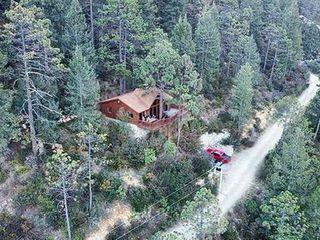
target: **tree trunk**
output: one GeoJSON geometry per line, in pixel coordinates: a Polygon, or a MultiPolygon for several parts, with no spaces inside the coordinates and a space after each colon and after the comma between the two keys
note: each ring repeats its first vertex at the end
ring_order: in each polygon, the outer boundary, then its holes
{"type": "Polygon", "coordinates": [[[269,55],[270,43],[270,39],[268,40],[267,49],[264,62],[263,71],[267,70],[266,69],[268,56],[269,55]]]}
{"type": "Polygon", "coordinates": [[[163,98],[163,91],[164,93],[163,87],[164,89],[163,85],[161,85],[160,94],[160,105],[159,109],[160,107],[159,112],[159,119],[162,119],[163,113],[163,101],[164,103],[163,98]]]}
{"type": "Polygon", "coordinates": [[[68,235],[68,239],[70,240],[72,239],[71,236],[71,230],[69,216],[68,208],[67,195],[67,191],[65,185],[65,181],[66,181],[63,177],[62,182],[63,187],[62,191],[63,189],[64,205],[65,213],[67,228],[68,235]]]}
{"type": "Polygon", "coordinates": [[[274,59],[272,67],[270,76],[269,81],[273,81],[272,80],[274,72],[275,65],[277,60],[278,47],[277,46],[275,53],[274,59]]]}
{"type": "Polygon", "coordinates": [[[92,200],[93,196],[92,191],[91,174],[91,136],[89,136],[88,147],[88,173],[89,177],[88,175],[89,181],[89,211],[91,211],[92,207],[92,200]]]}
{"type": "Polygon", "coordinates": [[[314,140],[316,140],[318,133],[320,129],[320,116],[318,122],[317,126],[314,137],[314,140]]]}
{"type": "Polygon", "coordinates": [[[22,40],[23,54],[23,58],[25,77],[26,91],[27,99],[28,115],[28,119],[30,131],[30,137],[31,139],[33,156],[36,157],[38,149],[38,146],[34,122],[33,110],[34,112],[32,101],[31,85],[30,82],[31,80],[29,75],[27,63],[25,57],[24,57],[26,53],[25,38],[23,31],[20,32],[22,32],[21,36],[22,40]]]}
{"type": "Polygon", "coordinates": [[[93,0],[90,0],[90,22],[91,30],[90,34],[91,32],[91,38],[92,46],[94,49],[94,24],[93,9],[93,0]]]}

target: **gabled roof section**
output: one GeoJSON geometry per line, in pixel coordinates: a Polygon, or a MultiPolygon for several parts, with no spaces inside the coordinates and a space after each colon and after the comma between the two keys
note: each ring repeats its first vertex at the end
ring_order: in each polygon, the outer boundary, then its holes
{"type": "MultiPolygon", "coordinates": [[[[109,99],[98,102],[101,103],[99,104],[109,102],[115,100],[119,100],[128,106],[135,111],[139,113],[143,112],[149,109],[154,101],[158,96],[160,94],[160,90],[157,88],[144,89],[140,88],[136,88],[134,91],[123,94],[109,99]]],[[[173,97],[166,93],[164,93],[164,100],[168,100],[173,99],[171,98],[173,97]]]]}

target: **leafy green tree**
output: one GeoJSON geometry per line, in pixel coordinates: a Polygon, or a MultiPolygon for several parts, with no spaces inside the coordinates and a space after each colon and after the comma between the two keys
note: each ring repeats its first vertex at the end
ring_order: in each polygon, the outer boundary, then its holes
{"type": "Polygon", "coordinates": [[[145,39],[146,31],[146,25],[141,15],[141,11],[138,4],[138,0],[109,0],[111,1],[106,1],[100,11],[100,17],[97,21],[98,26],[100,26],[102,33],[100,39],[100,58],[104,60],[107,69],[113,71],[114,75],[119,81],[120,89],[120,93],[125,92],[128,84],[127,80],[131,77],[136,56],[136,53],[143,49],[143,43],[145,39]]]}
{"type": "Polygon", "coordinates": [[[205,239],[206,235],[218,234],[223,233],[226,229],[226,223],[225,219],[221,216],[221,212],[217,198],[211,193],[211,191],[205,188],[202,188],[198,191],[197,191],[192,201],[187,201],[181,212],[181,220],[186,221],[188,225],[197,230],[197,236],[193,236],[199,239],[205,239]]]}
{"type": "Polygon", "coordinates": [[[217,85],[217,79],[219,71],[220,47],[220,35],[218,27],[217,18],[217,11],[215,7],[211,7],[211,8],[205,11],[199,21],[197,28],[195,32],[196,54],[196,62],[197,70],[203,80],[203,84],[205,91],[206,95],[212,95],[213,88],[216,83],[217,85]]]}
{"type": "Polygon", "coordinates": [[[172,33],[171,41],[173,46],[176,50],[181,56],[185,54],[189,55],[190,57],[194,57],[195,55],[195,44],[192,37],[192,28],[188,21],[186,16],[182,17],[184,18],[180,17],[177,23],[173,29],[171,35],[172,33]]]}
{"type": "Polygon", "coordinates": [[[156,0],[138,0],[139,5],[141,13],[142,18],[144,19],[147,24],[147,28],[153,30],[158,26],[159,19],[157,16],[158,8],[156,2],[156,0]]]}
{"type": "Polygon", "coordinates": [[[175,156],[176,152],[176,145],[172,142],[169,140],[167,140],[164,144],[164,146],[163,146],[165,154],[171,158],[173,158],[175,156]]]}
{"type": "Polygon", "coordinates": [[[20,121],[18,116],[12,112],[12,109],[11,109],[13,101],[14,93],[13,91],[8,89],[4,89],[3,85],[1,83],[0,85],[0,139],[0,156],[3,151],[5,151],[8,146],[9,143],[14,140],[17,140],[20,134],[19,125],[19,121],[20,121]]]}
{"type": "Polygon", "coordinates": [[[79,162],[73,159],[64,152],[61,146],[57,146],[55,150],[51,160],[46,165],[48,173],[47,174],[47,181],[53,192],[57,194],[57,199],[63,207],[64,212],[67,231],[68,235],[68,239],[70,240],[72,239],[71,226],[71,222],[69,213],[70,203],[73,198],[73,194],[77,187],[77,183],[79,166],[79,162]]]}
{"type": "Polygon", "coordinates": [[[70,4],[68,7],[65,18],[65,22],[63,38],[62,37],[63,47],[62,49],[69,60],[72,56],[73,52],[75,51],[77,47],[82,50],[87,59],[93,60],[94,51],[90,37],[90,33],[89,33],[87,24],[86,23],[85,15],[84,15],[80,4],[78,0],[71,0],[70,4]]]}
{"type": "Polygon", "coordinates": [[[77,47],[75,51],[69,67],[69,76],[67,84],[67,95],[66,99],[68,103],[67,110],[70,115],[75,115],[76,119],[73,122],[73,127],[79,130],[83,130],[85,125],[99,120],[99,112],[97,111],[95,106],[99,99],[99,84],[96,77],[93,67],[89,63],[87,59],[83,55],[81,49],[77,47]]]}
{"type": "Polygon", "coordinates": [[[271,239],[288,239],[297,240],[301,239],[307,230],[307,226],[306,219],[298,204],[298,199],[293,194],[288,191],[279,193],[281,194],[273,197],[260,207],[262,212],[261,216],[262,224],[265,228],[267,232],[267,236],[271,239]]]}
{"type": "Polygon", "coordinates": [[[147,56],[141,61],[138,74],[140,79],[144,81],[146,86],[158,87],[160,90],[160,113],[159,111],[160,119],[163,115],[163,106],[164,100],[163,96],[165,87],[168,86],[173,86],[178,83],[176,79],[177,71],[177,67],[179,63],[179,56],[177,52],[173,49],[172,45],[169,40],[165,37],[161,36],[157,40],[153,46],[150,50],[147,56]]]}
{"type": "Polygon", "coordinates": [[[44,18],[42,11],[36,7],[25,7],[23,2],[19,3],[13,2],[10,9],[5,13],[9,23],[5,24],[5,34],[10,43],[15,63],[14,69],[17,73],[21,89],[20,94],[25,100],[23,104],[29,126],[33,155],[36,156],[39,149],[40,134],[45,135],[50,141],[54,132],[52,131],[59,113],[55,99],[56,87],[56,81],[62,68],[60,61],[58,49],[52,47],[49,28],[50,22],[44,18]]]}
{"type": "Polygon", "coordinates": [[[236,78],[235,83],[231,91],[230,108],[229,110],[233,118],[237,125],[238,129],[241,129],[246,123],[249,119],[251,114],[252,108],[253,90],[252,81],[254,74],[251,65],[247,63],[243,66],[242,66],[236,78]]]}

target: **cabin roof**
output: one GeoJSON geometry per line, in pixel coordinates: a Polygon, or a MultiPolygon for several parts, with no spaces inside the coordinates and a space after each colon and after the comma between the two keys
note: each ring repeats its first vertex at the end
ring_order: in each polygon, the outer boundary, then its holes
{"type": "MultiPolygon", "coordinates": [[[[155,88],[144,89],[140,88],[136,88],[135,90],[118,96],[101,101],[98,103],[106,103],[115,100],[119,100],[125,104],[138,113],[144,112],[145,111],[149,109],[154,101],[158,96],[160,94],[160,90],[159,89],[154,87],[155,88]]],[[[164,93],[164,100],[168,100],[173,99],[171,98],[173,97],[166,93],[164,93]]]]}

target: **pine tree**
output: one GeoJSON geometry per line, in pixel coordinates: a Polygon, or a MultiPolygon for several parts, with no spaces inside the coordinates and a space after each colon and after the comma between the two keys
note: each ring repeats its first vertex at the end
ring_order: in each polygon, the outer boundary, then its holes
{"type": "Polygon", "coordinates": [[[272,197],[269,201],[261,206],[262,213],[261,217],[262,221],[262,225],[266,228],[267,232],[267,236],[271,239],[302,239],[303,236],[307,229],[306,219],[298,204],[298,198],[288,191],[285,191],[276,196],[272,197]]]}
{"type": "Polygon", "coordinates": [[[62,40],[63,44],[63,50],[67,58],[70,59],[77,46],[80,48],[85,56],[92,61],[94,55],[94,51],[90,37],[90,36],[86,22],[85,15],[84,15],[80,4],[78,0],[72,0],[67,10],[65,18],[65,23],[64,32],[62,40]]]}
{"type": "MultiPolygon", "coordinates": [[[[174,102],[179,106],[185,106],[192,115],[196,115],[200,112],[198,101],[200,93],[202,89],[202,81],[199,76],[199,75],[195,70],[194,65],[191,60],[190,56],[185,54],[181,58],[181,62],[178,71],[178,75],[179,83],[175,84],[174,88],[170,91],[174,97],[174,102]]],[[[177,148],[179,148],[183,118],[178,118],[177,139],[177,148]]]]}
{"type": "Polygon", "coordinates": [[[68,105],[67,109],[69,114],[77,117],[73,124],[74,129],[83,130],[86,124],[96,122],[99,118],[99,114],[96,108],[96,104],[99,99],[99,84],[96,77],[93,67],[89,64],[88,60],[84,57],[80,48],[76,48],[71,61],[70,64],[69,78],[67,84],[67,99],[68,105]]]}
{"type": "Polygon", "coordinates": [[[68,235],[68,239],[71,240],[72,238],[71,226],[70,213],[70,203],[73,198],[73,194],[77,187],[77,180],[78,176],[79,162],[73,159],[64,152],[61,146],[57,146],[51,159],[46,165],[47,169],[47,180],[49,185],[54,193],[57,194],[57,199],[59,202],[59,204],[63,206],[67,231],[68,235]]]}
{"type": "Polygon", "coordinates": [[[307,143],[309,140],[310,133],[308,127],[308,122],[298,113],[286,126],[286,130],[280,146],[280,150],[272,160],[272,166],[273,172],[270,177],[270,186],[273,191],[277,193],[283,190],[287,190],[293,193],[293,194],[301,196],[300,200],[304,201],[304,196],[306,196],[314,184],[314,170],[312,160],[308,155],[307,147],[307,143]]]}
{"type": "Polygon", "coordinates": [[[138,73],[139,78],[144,81],[147,86],[157,86],[160,90],[160,119],[163,115],[163,97],[165,86],[173,86],[178,83],[176,78],[177,72],[177,67],[179,63],[179,57],[178,53],[174,50],[170,41],[166,37],[162,35],[158,39],[150,50],[147,56],[141,61],[138,73]]]}
{"type": "Polygon", "coordinates": [[[205,235],[209,235],[223,233],[226,229],[226,222],[221,215],[221,211],[219,207],[218,201],[215,197],[211,192],[211,191],[205,188],[201,188],[195,195],[193,201],[188,201],[183,208],[181,214],[181,219],[187,222],[187,224],[192,226],[192,228],[195,228],[197,232],[197,236],[192,236],[196,239],[205,239],[205,235]]]}
{"type": "Polygon", "coordinates": [[[173,45],[173,46],[181,56],[185,54],[186,54],[193,58],[195,55],[195,44],[192,38],[192,30],[191,26],[188,21],[186,15],[184,18],[180,17],[177,23],[173,29],[171,35],[172,33],[171,41],[173,45]]]}
{"type": "Polygon", "coordinates": [[[38,144],[40,139],[40,134],[52,140],[53,133],[52,128],[59,114],[55,100],[56,84],[56,80],[62,68],[60,62],[59,51],[51,46],[50,33],[49,28],[50,22],[44,18],[42,11],[36,7],[27,8],[21,3],[13,2],[9,11],[6,12],[9,23],[5,25],[6,36],[11,43],[12,51],[16,62],[14,70],[18,73],[21,89],[20,93],[25,100],[23,105],[26,113],[29,126],[33,154],[35,157],[38,152],[39,148],[38,144]]]}
{"type": "Polygon", "coordinates": [[[128,82],[132,74],[136,53],[142,50],[146,32],[145,31],[146,24],[141,16],[141,12],[138,4],[138,0],[110,0],[105,3],[100,11],[100,17],[97,24],[101,27],[102,35],[100,39],[100,56],[106,63],[107,70],[112,70],[119,81],[120,89],[120,93],[123,93],[130,86],[128,82]]]}
{"type": "Polygon", "coordinates": [[[302,34],[303,38],[303,44],[304,58],[310,60],[320,58],[320,29],[316,26],[318,25],[314,24],[304,23],[303,26],[302,34]]]}
{"type": "Polygon", "coordinates": [[[243,66],[242,66],[237,76],[233,87],[231,92],[230,107],[230,113],[236,123],[238,129],[241,129],[246,123],[249,119],[251,114],[253,93],[252,80],[254,76],[254,73],[249,63],[247,63],[243,66]]]}
{"type": "Polygon", "coordinates": [[[160,20],[159,22],[161,27],[163,28],[166,33],[170,33],[172,29],[178,20],[180,16],[186,15],[185,14],[187,4],[187,0],[178,0],[180,1],[174,0],[157,0],[156,2],[158,10],[158,16],[160,20]]]}
{"type": "Polygon", "coordinates": [[[217,13],[215,8],[211,6],[211,8],[204,12],[202,17],[199,19],[199,23],[196,30],[195,34],[196,52],[196,62],[197,70],[203,80],[203,84],[206,94],[212,94],[214,83],[215,85],[219,70],[220,46],[220,36],[217,23],[217,13]]]}
{"type": "Polygon", "coordinates": [[[7,148],[10,142],[14,140],[17,140],[20,134],[19,125],[19,119],[17,115],[13,113],[11,108],[12,108],[14,92],[12,90],[4,89],[3,85],[1,83],[0,86],[0,139],[0,157],[2,154],[7,148]]]}
{"type": "Polygon", "coordinates": [[[147,29],[149,30],[153,30],[157,27],[158,27],[159,18],[156,16],[158,16],[157,11],[158,13],[157,3],[156,5],[156,0],[138,0],[139,6],[141,13],[142,18],[143,18],[147,25],[147,29]]]}

